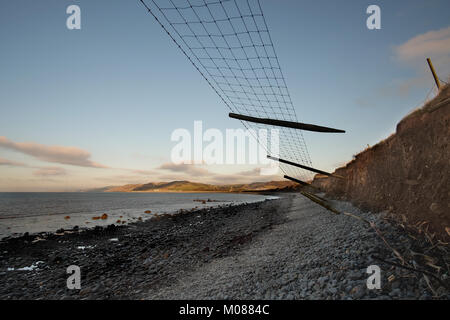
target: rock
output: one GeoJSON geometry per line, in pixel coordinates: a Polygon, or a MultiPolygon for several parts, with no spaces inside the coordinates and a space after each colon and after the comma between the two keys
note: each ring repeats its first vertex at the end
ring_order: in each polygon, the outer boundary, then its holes
{"type": "Polygon", "coordinates": [[[429,293],[425,293],[421,295],[420,298],[422,300],[428,300],[432,299],[431,295],[427,294],[429,293]]]}
{"type": "Polygon", "coordinates": [[[114,224],[111,224],[107,226],[105,230],[107,231],[111,231],[116,229],[118,227],[114,224]]]}
{"type": "Polygon", "coordinates": [[[436,294],[439,296],[442,296],[446,294],[447,292],[447,290],[442,286],[441,286],[436,290],[436,294]]]}
{"type": "Polygon", "coordinates": [[[322,276],[324,277],[320,277],[318,280],[318,284],[319,283],[321,287],[324,287],[329,278],[328,276],[322,276]]]}
{"type": "Polygon", "coordinates": [[[337,293],[337,289],[334,287],[332,287],[327,290],[333,295],[335,295],[337,293]]]}
{"type": "Polygon", "coordinates": [[[432,212],[436,214],[440,214],[442,211],[441,207],[438,203],[434,202],[429,206],[431,207],[429,207],[432,212]]]}
{"type": "Polygon", "coordinates": [[[356,299],[361,299],[365,294],[365,288],[361,285],[357,285],[359,286],[354,287],[350,292],[353,298],[356,299]]]}
{"type": "Polygon", "coordinates": [[[79,293],[80,296],[84,296],[88,295],[91,291],[90,288],[83,288],[85,289],[81,289],[79,293]]]}
{"type": "Polygon", "coordinates": [[[98,292],[101,287],[101,286],[102,285],[98,284],[92,288],[90,292],[93,293],[94,293],[98,292]]]}
{"type": "Polygon", "coordinates": [[[394,289],[398,289],[400,287],[400,283],[399,281],[395,281],[391,284],[391,288],[394,289]]]}
{"type": "Polygon", "coordinates": [[[398,288],[393,290],[389,293],[389,296],[393,297],[397,297],[401,295],[401,290],[398,288]]]}
{"type": "Polygon", "coordinates": [[[58,253],[54,253],[49,256],[49,261],[52,263],[59,263],[63,261],[63,260],[62,256],[58,253]]]}
{"type": "Polygon", "coordinates": [[[352,280],[357,280],[361,279],[362,275],[360,272],[352,271],[348,276],[349,279],[352,280]]]}

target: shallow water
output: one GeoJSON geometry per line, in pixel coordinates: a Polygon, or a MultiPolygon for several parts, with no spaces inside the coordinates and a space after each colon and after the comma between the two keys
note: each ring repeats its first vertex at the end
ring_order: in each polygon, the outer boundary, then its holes
{"type": "Polygon", "coordinates": [[[79,193],[0,193],[0,238],[7,236],[20,234],[26,232],[32,233],[54,231],[60,228],[71,228],[75,226],[84,227],[93,227],[97,225],[120,224],[134,222],[140,218],[144,220],[150,218],[156,214],[173,213],[181,209],[187,209],[211,207],[227,204],[238,204],[256,202],[277,197],[249,194],[215,193],[79,193]],[[109,216],[105,219],[94,220],[91,218],[101,216],[105,213],[109,216]],[[210,198],[214,202],[198,203],[196,199],[206,200],[210,198]],[[149,209],[151,213],[145,213],[149,209]]]}

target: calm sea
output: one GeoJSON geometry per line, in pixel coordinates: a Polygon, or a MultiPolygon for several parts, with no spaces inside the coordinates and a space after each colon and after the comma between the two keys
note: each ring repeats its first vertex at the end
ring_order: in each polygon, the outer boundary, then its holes
{"type": "Polygon", "coordinates": [[[255,202],[276,198],[272,196],[249,194],[215,193],[81,193],[0,193],[0,239],[5,236],[16,235],[26,232],[35,233],[40,232],[55,231],[60,228],[71,228],[75,226],[84,227],[92,227],[99,225],[130,223],[139,219],[150,219],[154,214],[173,213],[180,209],[186,209],[210,207],[226,204],[237,204],[255,202]],[[91,218],[100,216],[105,213],[109,216],[106,220],[94,220],[91,218]],[[205,200],[209,199],[214,201],[205,203],[194,201],[198,199],[205,200]],[[149,209],[151,213],[145,213],[149,209]]]}

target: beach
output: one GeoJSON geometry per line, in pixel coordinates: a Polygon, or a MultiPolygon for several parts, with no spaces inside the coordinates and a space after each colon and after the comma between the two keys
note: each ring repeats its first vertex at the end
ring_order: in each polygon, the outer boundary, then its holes
{"type": "MultiPolygon", "coordinates": [[[[430,278],[430,286],[421,274],[393,266],[375,259],[374,255],[388,262],[396,262],[394,255],[379,236],[355,219],[340,215],[335,215],[298,194],[284,193],[277,199],[247,204],[231,205],[180,212],[122,226],[113,225],[86,230],[70,230],[44,236],[29,235],[0,242],[0,299],[438,299],[448,299],[448,292],[443,285],[430,278]],[[381,288],[369,290],[367,286],[367,267],[375,264],[381,268],[381,288]],[[68,289],[66,283],[69,276],[65,270],[71,265],[79,266],[81,271],[81,289],[68,289]]],[[[376,224],[387,242],[408,259],[415,259],[408,252],[420,252],[426,248],[420,241],[414,240],[377,214],[362,212],[348,203],[333,201],[334,207],[362,216],[376,224]]],[[[436,260],[445,258],[436,254],[436,260]]]]}
{"type": "Polygon", "coordinates": [[[137,298],[150,288],[172,281],[184,270],[191,270],[215,258],[228,254],[250,240],[254,235],[282,219],[282,213],[277,214],[278,201],[274,200],[249,204],[231,205],[195,210],[180,210],[177,214],[157,216],[149,220],[121,226],[112,225],[83,230],[73,229],[62,232],[24,236],[0,242],[0,299],[45,299],[78,298],[126,299],[137,298]],[[67,273],[66,268],[70,265],[80,266],[82,275],[82,290],[69,290],[66,286],[67,273]],[[24,267],[31,267],[31,271],[19,270],[24,267]]]}
{"type": "Polygon", "coordinates": [[[208,208],[228,204],[238,204],[256,202],[271,198],[272,196],[253,193],[217,193],[195,192],[71,192],[23,192],[19,193],[0,193],[0,239],[7,237],[16,237],[25,233],[34,234],[44,232],[54,232],[60,229],[71,229],[75,227],[82,229],[93,228],[97,226],[105,227],[111,224],[121,225],[152,218],[156,215],[176,213],[181,210],[191,210],[199,208],[208,208]]]}

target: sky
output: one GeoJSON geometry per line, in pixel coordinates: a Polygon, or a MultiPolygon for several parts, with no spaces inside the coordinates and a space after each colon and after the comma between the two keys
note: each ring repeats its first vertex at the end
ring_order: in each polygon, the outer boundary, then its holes
{"type": "MultiPolygon", "coordinates": [[[[194,121],[201,120],[205,129],[242,128],[240,122],[228,118],[228,109],[138,1],[100,0],[16,0],[1,2],[0,10],[0,191],[73,191],[105,186],[154,181],[187,180],[219,184],[269,180],[277,177],[259,175],[256,165],[176,165],[171,162],[171,151],[176,142],[171,141],[171,133],[180,127],[193,131],[194,121]],[[81,8],[81,30],[70,30],[66,27],[67,7],[74,4],[81,8]]],[[[448,81],[450,73],[450,4],[449,0],[339,1],[260,0],[299,121],[345,129],[346,134],[326,135],[308,132],[303,133],[315,168],[331,171],[349,161],[357,153],[394,133],[397,122],[435,94],[434,84],[425,59],[430,56],[441,79],[448,81]],[[381,30],[369,30],[366,26],[366,8],[373,3],[381,8],[381,30]]]]}

